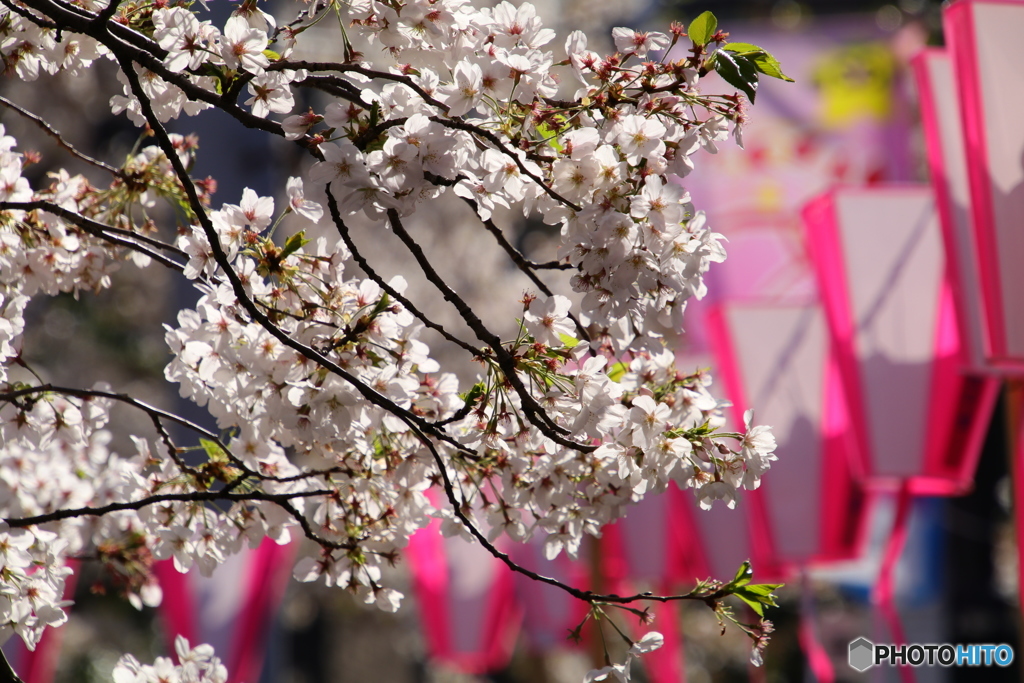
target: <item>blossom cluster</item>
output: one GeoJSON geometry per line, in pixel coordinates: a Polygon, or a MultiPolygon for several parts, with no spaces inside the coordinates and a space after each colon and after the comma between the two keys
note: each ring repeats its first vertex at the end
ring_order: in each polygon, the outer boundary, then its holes
{"type": "MultiPolygon", "coordinates": [[[[382,566],[396,561],[413,533],[440,517],[444,533],[467,535],[488,546],[502,535],[516,541],[542,537],[547,557],[577,553],[582,537],[623,515],[628,505],[674,484],[693,488],[702,508],[719,499],[734,507],[738,488],[755,488],[775,457],[771,431],[748,420],[743,432],[724,432],[723,403],[710,395],[708,373],[680,370],[664,339],[680,329],[686,302],[705,294],[704,275],[726,252],[678,180],[692,171],[694,155],[739,132],[744,116],[741,97],[706,95],[697,88],[708,41],[694,42],[691,56],[673,62],[665,55],[685,34],[614,29],[615,53],[599,56],[577,30],[557,49],[531,4],[476,9],[463,0],[312,2],[285,24],[245,0],[221,28],[186,3],[79,2],[73,12],[56,0],[27,0],[20,11],[0,11],[0,53],[8,70],[27,80],[61,71],[76,73],[98,58],[116,62],[122,91],[110,99],[111,110],[146,128],[138,149],[117,167],[86,159],[113,176],[105,185],[58,170],[47,188],[30,188],[13,138],[0,134],[0,515],[11,526],[0,531],[6,569],[0,576],[0,629],[17,632],[33,647],[44,624],[60,624],[66,557],[91,553],[110,568],[135,604],[153,604],[161,597],[147,569],[154,559],[172,558],[178,569],[211,572],[225,557],[268,536],[282,544],[298,532],[316,543],[295,567],[295,578],[341,586],[386,610],[397,609],[402,595],[384,583],[382,566]],[[218,421],[215,434],[105,387],[83,390],[8,379],[7,366],[20,361],[25,307],[31,296],[101,289],[125,259],[142,268],[158,263],[181,273],[202,295],[165,330],[171,358],[164,376],[218,421]],[[464,201],[536,286],[505,338],[487,327],[428,260],[405,222],[446,192],[464,201]],[[246,190],[238,201],[211,208],[215,182],[190,178],[196,139],[167,133],[163,122],[211,107],[299,145],[311,155],[303,177],[291,177],[278,198],[246,190]],[[476,337],[458,338],[424,313],[403,277],[384,278],[360,254],[345,222],[357,215],[393,232],[476,337]],[[549,264],[534,264],[517,252],[494,221],[498,207],[517,207],[561,228],[561,243],[549,264]],[[158,435],[135,436],[136,452],[125,458],[106,449],[108,409],[113,400],[149,414],[158,435]],[[343,24],[337,63],[302,60],[302,35],[335,12],[343,24]],[[420,335],[429,327],[483,368],[469,387],[437,361],[420,335]],[[184,423],[200,437],[193,453],[171,441],[165,421],[184,423]],[[160,239],[160,199],[174,207],[174,243],[160,239]],[[565,272],[574,297],[553,294],[540,274],[565,272]],[[329,99],[295,114],[299,94],[314,91],[329,99]],[[48,461],[45,479],[33,467],[48,461]]],[[[161,659],[153,668],[122,659],[114,680],[224,680],[223,670],[204,646],[191,650],[179,646],[180,671],[161,659]]],[[[657,646],[644,639],[630,658],[657,646]]],[[[628,674],[628,663],[602,673],[628,674]]]]}
{"type": "Polygon", "coordinates": [[[190,649],[188,639],[178,636],[175,642],[175,652],[179,664],[175,664],[170,658],[158,657],[152,665],[144,665],[131,655],[124,655],[117,662],[112,674],[113,683],[224,683],[229,679],[227,670],[210,645],[202,644],[190,649]]]}

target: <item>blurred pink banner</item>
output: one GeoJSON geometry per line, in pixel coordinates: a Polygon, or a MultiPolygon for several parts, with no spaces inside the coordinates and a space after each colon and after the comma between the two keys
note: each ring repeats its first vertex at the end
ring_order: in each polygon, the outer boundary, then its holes
{"type": "Polygon", "coordinates": [[[240,553],[228,557],[208,578],[200,575],[196,567],[186,575],[177,571],[170,559],[156,563],[154,569],[163,591],[160,613],[164,621],[170,652],[174,652],[174,641],[177,635],[185,636],[193,647],[201,643],[211,644],[228,669],[229,675],[228,683],[251,683],[260,679],[267,639],[290,576],[297,544],[278,545],[268,538],[255,550],[244,548],[240,553]]]}

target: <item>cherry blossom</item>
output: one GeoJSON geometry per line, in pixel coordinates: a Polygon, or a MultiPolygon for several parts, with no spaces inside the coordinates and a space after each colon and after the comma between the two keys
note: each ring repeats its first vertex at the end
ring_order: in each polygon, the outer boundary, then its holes
{"type": "MultiPolygon", "coordinates": [[[[597,55],[578,31],[564,41],[565,59],[546,48],[556,39],[530,4],[477,9],[462,0],[313,4],[276,18],[244,2],[219,30],[199,7],[149,6],[115,18],[88,4],[71,12],[54,0],[25,0],[21,12],[1,11],[0,50],[10,71],[25,80],[78,71],[103,58],[116,65],[119,86],[109,98],[111,111],[146,131],[128,158],[107,163],[80,156],[94,176],[57,171],[35,187],[23,176],[27,157],[0,127],[0,519],[0,641],[16,634],[33,648],[46,627],[64,622],[68,558],[91,552],[135,606],[158,604],[162,596],[149,569],[154,557],[207,574],[242,547],[305,536],[313,543],[292,572],[299,581],[322,581],[390,612],[403,601],[381,567],[399,561],[411,535],[439,518],[443,532],[472,538],[498,557],[501,538],[541,541],[546,557],[576,556],[584,537],[622,516],[629,505],[674,483],[693,490],[701,507],[739,504],[739,488],[756,488],[774,460],[775,440],[764,425],[728,433],[708,374],[681,372],[666,341],[680,329],[687,301],[705,295],[704,275],[726,252],[678,180],[745,120],[740,97],[700,93],[705,46],[675,64],[653,56],[679,36],[615,28],[615,54],[597,55]],[[173,270],[195,287],[199,300],[163,330],[170,357],[163,375],[183,397],[208,410],[218,424],[216,434],[110,387],[57,387],[13,371],[22,358],[26,307],[33,296],[102,291],[125,265],[173,270]],[[430,238],[416,221],[449,192],[532,284],[531,292],[495,292],[522,302],[522,319],[499,322],[473,310],[420,244],[430,238]],[[190,176],[198,152],[195,137],[170,134],[163,123],[213,107],[243,125],[289,141],[306,156],[279,193],[212,199],[216,181],[190,176]],[[349,229],[348,220],[368,223],[411,254],[427,285],[463,324],[455,328],[424,310],[424,292],[373,264],[349,229]],[[511,243],[499,206],[558,225],[558,244],[540,263],[511,243]],[[309,28],[334,11],[339,13],[338,62],[293,60],[309,28]],[[149,416],[154,432],[132,435],[133,453],[111,451],[110,406],[116,402],[149,416]],[[436,344],[451,346],[480,370],[467,382],[439,360],[436,344]],[[321,109],[291,114],[311,88],[332,100],[321,109]],[[181,424],[195,443],[178,446],[164,426],[181,424]],[[193,445],[202,462],[189,465],[180,454],[193,445]]],[[[178,642],[179,665],[122,658],[113,673],[116,683],[162,680],[225,681],[227,674],[209,647],[178,642]]],[[[625,661],[591,673],[587,680],[628,680],[632,660],[662,644],[653,631],[631,645],[625,661]]],[[[648,597],[597,596],[555,583],[590,605],[648,597]]],[[[704,599],[714,591],[703,584],[681,598],[704,599]]]]}

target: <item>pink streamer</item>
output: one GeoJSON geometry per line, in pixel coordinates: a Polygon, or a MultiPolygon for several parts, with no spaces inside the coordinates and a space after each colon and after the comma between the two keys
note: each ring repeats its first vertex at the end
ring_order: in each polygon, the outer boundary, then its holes
{"type": "Polygon", "coordinates": [[[163,599],[160,606],[160,612],[168,627],[167,631],[170,651],[174,653],[174,640],[177,635],[181,635],[187,639],[192,646],[200,644],[193,606],[192,591],[186,574],[177,571],[172,560],[163,560],[154,564],[154,571],[163,592],[163,599]]]}
{"type": "Polygon", "coordinates": [[[291,563],[298,545],[298,541],[281,546],[265,538],[250,560],[245,601],[237,617],[238,625],[229,667],[229,683],[239,683],[258,680],[263,666],[266,647],[267,630],[283,597],[290,574],[291,563]]]}
{"type": "Polygon", "coordinates": [[[413,580],[429,652],[432,658],[446,662],[464,671],[478,673],[499,670],[510,660],[522,619],[521,609],[514,599],[513,576],[502,564],[490,557],[484,560],[493,564],[493,579],[489,589],[471,608],[483,611],[483,618],[472,642],[460,638],[457,629],[459,604],[452,601],[451,576],[449,570],[450,559],[445,551],[445,541],[439,530],[440,522],[435,520],[431,525],[413,535],[407,550],[413,573],[413,580]]]}

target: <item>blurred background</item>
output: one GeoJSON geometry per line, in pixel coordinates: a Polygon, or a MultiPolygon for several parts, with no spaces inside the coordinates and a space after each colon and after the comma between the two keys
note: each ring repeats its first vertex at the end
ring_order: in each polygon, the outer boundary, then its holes
{"type": "MultiPolygon", "coordinates": [[[[984,437],[971,485],[953,495],[904,497],[897,486],[845,490],[832,502],[819,493],[852,475],[821,468],[797,470],[775,484],[774,499],[702,513],[687,492],[674,491],[646,504],[588,546],[579,563],[545,562],[536,548],[508,548],[521,563],[598,590],[682,592],[704,577],[728,579],[744,559],[766,557],[767,567],[754,563],[755,581],[784,581],[780,605],[766,615],[776,626],[762,669],[749,666],[750,642],[733,628],[723,635],[711,611],[697,603],[656,610],[655,628],[667,634],[667,646],[632,670],[637,681],[687,680],[695,683],[896,680],[897,670],[857,672],[847,665],[847,644],[859,637],[890,643],[897,623],[908,643],[1019,643],[1017,551],[1012,532],[1005,400],[975,418],[984,437]],[[838,551],[800,550],[799,561],[778,562],[753,539],[777,498],[799,499],[780,528],[797,543],[840,518],[850,527],[838,551]],[[879,576],[887,564],[894,573],[895,622],[878,599],[879,576]],[[907,530],[907,542],[888,564],[885,559],[894,526],[907,530]]],[[[925,46],[943,44],[940,2],[907,0],[898,3],[776,0],[619,1],[565,0],[537,3],[546,23],[563,34],[577,28],[606,41],[589,47],[608,52],[610,28],[621,25],[657,31],[711,9],[734,40],[758,44],[774,54],[797,83],[763,80],[744,135],[745,151],[723,142],[717,155],[697,153],[697,170],[683,182],[715,231],[727,236],[730,259],[710,273],[708,300],[688,312],[687,328],[678,341],[679,363],[719,370],[720,339],[712,333],[716,305],[801,306],[816,299],[815,277],[800,210],[829,187],[926,182],[928,171],[910,58],[925,46]]],[[[129,651],[145,661],[168,651],[173,632],[211,643],[253,683],[436,682],[579,682],[587,670],[601,665],[597,636],[588,628],[580,645],[565,638],[582,617],[578,607],[554,590],[512,577],[477,548],[421,533],[393,575],[408,601],[395,616],[362,606],[341,591],[286,580],[297,546],[253,552],[206,582],[163,573],[165,601],[190,605],[190,609],[135,609],[111,595],[105,576],[83,562],[69,622],[48,644],[25,683],[106,681],[119,653],[129,651]]],[[[85,386],[101,379],[141,399],[179,412],[192,410],[162,378],[167,358],[161,325],[195,296],[163,270],[125,268],[111,290],[75,302],[63,296],[31,303],[24,347],[27,361],[49,381],[85,386]]],[[[136,130],[106,107],[113,70],[101,63],[80,77],[39,83],[0,82],[2,95],[43,116],[79,148],[101,158],[123,158],[138,142],[136,130]]],[[[214,202],[237,202],[245,186],[267,195],[309,165],[289,144],[240,131],[215,112],[180,122],[181,132],[199,134],[198,177],[213,176],[219,182],[214,202]]],[[[525,291],[528,285],[456,204],[444,204],[420,221],[430,255],[447,268],[457,289],[481,307],[507,306],[509,320],[518,313],[518,296],[496,301],[495,293],[525,291]]],[[[27,171],[37,187],[58,166],[82,172],[31,124],[3,108],[0,124],[42,159],[27,171]]],[[[557,230],[509,212],[498,221],[517,233],[517,247],[543,260],[557,242],[557,230]]],[[[1021,677],[1017,662],[1007,669],[935,668],[914,671],[921,681],[1013,680],[1021,677]]],[[[408,274],[413,291],[421,291],[409,265],[368,224],[357,237],[388,272],[408,274]]],[[[114,442],[127,449],[129,433],[148,433],[140,415],[115,411],[114,442]]],[[[337,59],[337,45],[326,39],[307,48],[320,59],[337,59]]],[[[446,326],[459,323],[435,301],[434,313],[446,326]]],[[[716,380],[714,395],[732,398],[728,385],[716,380]]],[[[234,6],[211,0],[211,9],[226,15],[234,6]]],[[[623,612],[621,622],[637,634],[635,618],[623,612]]],[[[707,91],[729,87],[708,78],[707,91]]],[[[9,645],[11,659],[30,660],[9,645]]],[[[445,363],[446,349],[430,340],[445,363]]]]}

